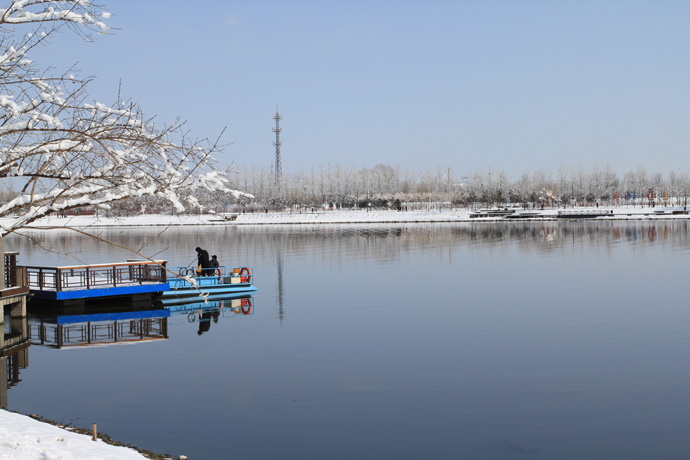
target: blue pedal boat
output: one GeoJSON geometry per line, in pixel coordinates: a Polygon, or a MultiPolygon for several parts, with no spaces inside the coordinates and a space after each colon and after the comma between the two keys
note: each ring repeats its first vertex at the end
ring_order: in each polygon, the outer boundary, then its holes
{"type": "Polygon", "coordinates": [[[203,276],[194,269],[183,267],[169,269],[174,275],[169,275],[167,280],[170,286],[169,290],[160,293],[158,299],[163,305],[167,305],[184,302],[205,301],[231,294],[251,293],[257,290],[256,286],[253,284],[254,276],[252,267],[220,267],[216,269],[212,269],[214,274],[203,276]]]}

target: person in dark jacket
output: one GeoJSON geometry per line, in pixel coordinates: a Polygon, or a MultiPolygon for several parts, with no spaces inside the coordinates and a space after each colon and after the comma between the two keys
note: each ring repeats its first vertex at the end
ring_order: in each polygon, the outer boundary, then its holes
{"type": "Polygon", "coordinates": [[[214,269],[216,269],[220,267],[219,262],[216,255],[213,255],[211,260],[210,263],[210,267],[214,269]]]}
{"type": "Polygon", "coordinates": [[[211,271],[210,266],[209,255],[207,251],[197,247],[196,251],[198,255],[198,266],[201,267],[201,276],[205,276],[209,275],[211,271]]]}
{"type": "Polygon", "coordinates": [[[211,259],[210,264],[211,269],[210,271],[210,275],[213,276],[217,275],[220,276],[220,265],[216,255],[213,255],[211,259]]]}

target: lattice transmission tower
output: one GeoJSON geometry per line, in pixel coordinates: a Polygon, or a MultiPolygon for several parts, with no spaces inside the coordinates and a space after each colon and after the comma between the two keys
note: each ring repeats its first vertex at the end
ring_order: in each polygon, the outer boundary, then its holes
{"type": "Polygon", "coordinates": [[[275,183],[278,188],[280,187],[282,175],[282,170],[280,149],[281,145],[280,137],[280,133],[282,130],[279,125],[279,123],[283,116],[279,114],[278,109],[273,117],[275,121],[275,127],[272,129],[276,137],[273,143],[276,148],[275,159],[275,183]]]}

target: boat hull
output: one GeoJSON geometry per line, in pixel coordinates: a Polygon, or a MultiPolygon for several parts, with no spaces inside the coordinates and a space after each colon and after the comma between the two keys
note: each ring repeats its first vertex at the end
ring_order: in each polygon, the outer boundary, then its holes
{"type": "Polygon", "coordinates": [[[158,299],[163,305],[179,303],[184,303],[192,301],[199,301],[212,300],[216,298],[233,294],[252,293],[258,289],[249,283],[243,286],[239,285],[221,285],[211,288],[202,287],[198,289],[192,287],[185,289],[179,289],[163,292],[158,299]]]}
{"type": "Polygon", "coordinates": [[[200,276],[196,277],[186,278],[182,277],[169,279],[170,288],[168,291],[162,292],[157,299],[165,305],[169,304],[194,301],[205,301],[216,297],[234,294],[252,293],[258,289],[244,277],[216,276],[200,276]],[[190,279],[194,281],[196,286],[190,282],[190,279]]]}

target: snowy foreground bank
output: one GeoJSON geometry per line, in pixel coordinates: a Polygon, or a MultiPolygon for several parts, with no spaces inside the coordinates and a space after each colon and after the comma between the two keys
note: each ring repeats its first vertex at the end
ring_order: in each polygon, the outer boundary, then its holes
{"type": "MultiPolygon", "coordinates": [[[[443,210],[391,211],[339,210],[331,211],[318,210],[314,212],[279,212],[230,214],[170,215],[147,215],[113,218],[94,216],[45,217],[31,224],[32,227],[50,228],[57,227],[73,227],[81,229],[91,227],[165,226],[228,225],[302,224],[389,223],[504,221],[499,217],[471,218],[472,210],[466,209],[443,210]]],[[[559,212],[570,213],[606,213],[607,217],[596,217],[601,220],[689,219],[689,215],[671,213],[684,211],[682,207],[667,208],[659,207],[622,206],[611,208],[582,207],[562,209],[528,210],[533,214],[528,220],[553,220],[559,212]]],[[[1,218],[0,225],[7,227],[11,225],[14,219],[1,218]]]]}
{"type": "Polygon", "coordinates": [[[95,441],[89,436],[68,431],[68,430],[35,420],[27,416],[0,410],[0,459],[25,460],[34,460],[39,459],[52,460],[56,459],[67,460],[71,459],[88,460],[146,460],[144,456],[133,449],[107,444],[100,440],[95,441]]]}

